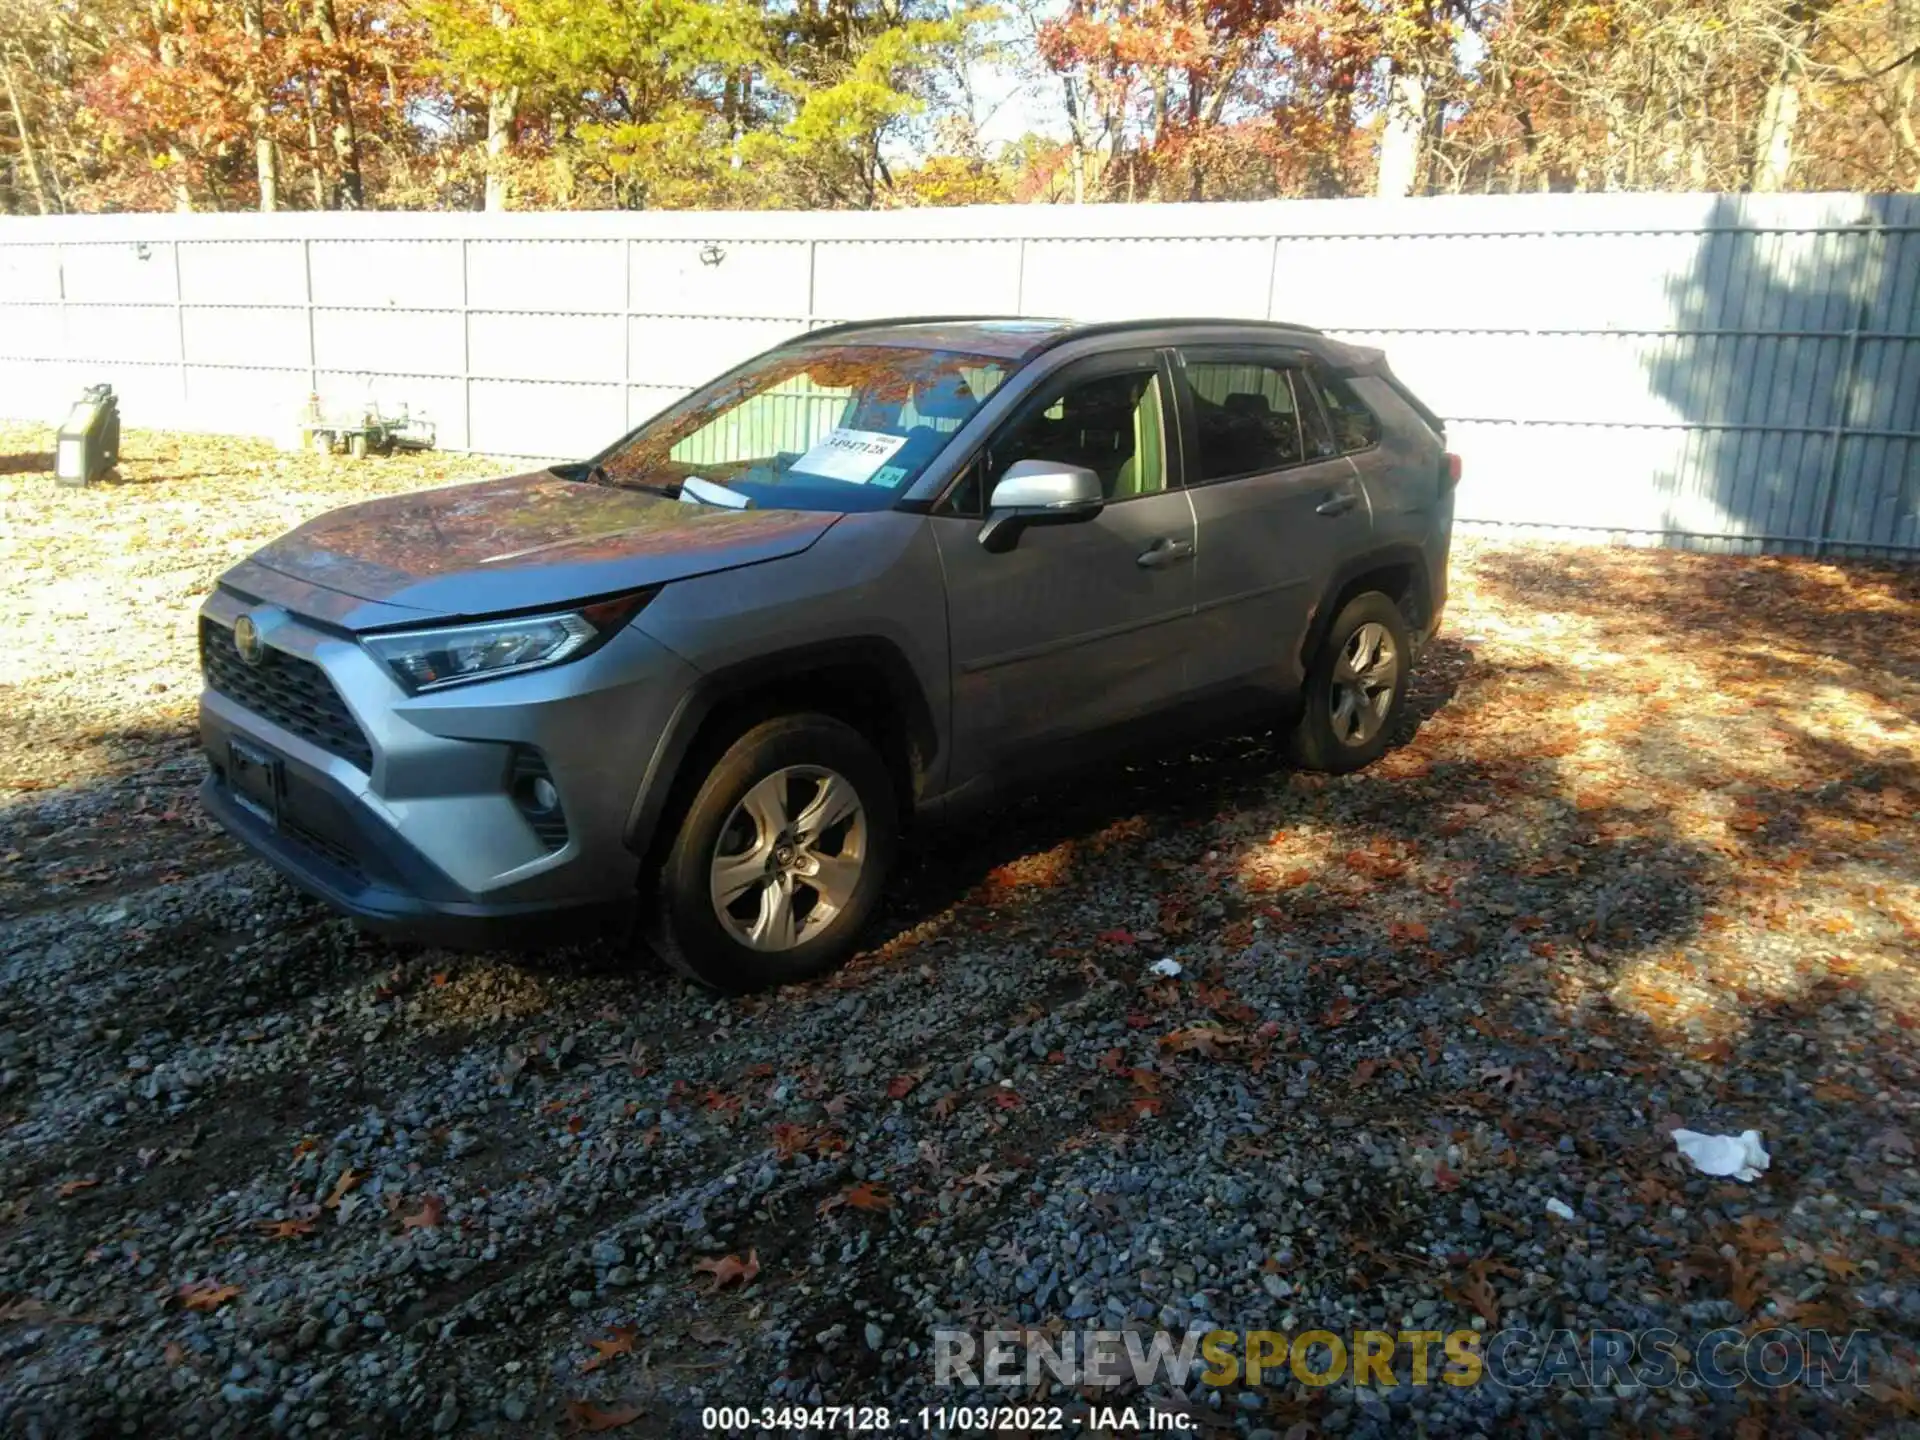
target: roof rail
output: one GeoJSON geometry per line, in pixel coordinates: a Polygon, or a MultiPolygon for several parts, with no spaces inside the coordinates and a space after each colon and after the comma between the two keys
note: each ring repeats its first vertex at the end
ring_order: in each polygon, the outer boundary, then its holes
{"type": "Polygon", "coordinates": [[[819,336],[836,334],[850,331],[908,325],[975,323],[1041,318],[1001,314],[970,314],[966,315],[924,315],[885,317],[847,321],[802,332],[785,343],[793,343],[819,336]]]}
{"type": "Polygon", "coordinates": [[[1292,322],[1225,317],[1147,317],[1099,322],[1080,323],[1048,317],[979,314],[887,317],[843,322],[797,334],[781,344],[797,344],[823,336],[844,334],[860,330],[913,325],[1033,321],[1058,323],[1062,328],[1039,339],[1028,354],[1035,354],[1085,337],[1172,326],[1210,325],[1264,328],[1298,334],[1323,335],[1320,329],[1292,322]]]}
{"type": "Polygon", "coordinates": [[[1205,325],[1265,328],[1300,334],[1320,335],[1324,332],[1316,328],[1291,322],[1225,317],[1181,317],[1139,318],[1082,324],[1048,337],[1035,347],[1036,351],[1048,349],[1089,336],[1124,333],[1133,330],[1205,325]]]}

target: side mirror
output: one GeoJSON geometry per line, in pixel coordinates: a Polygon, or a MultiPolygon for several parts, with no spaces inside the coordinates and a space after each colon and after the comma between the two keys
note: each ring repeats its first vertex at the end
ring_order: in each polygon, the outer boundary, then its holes
{"type": "Polygon", "coordinates": [[[1099,476],[1091,469],[1055,461],[1031,459],[1013,463],[994,487],[988,506],[988,516],[977,537],[983,549],[996,554],[1012,549],[1027,526],[1078,523],[1093,519],[1104,509],[1104,491],[1099,476]]]}

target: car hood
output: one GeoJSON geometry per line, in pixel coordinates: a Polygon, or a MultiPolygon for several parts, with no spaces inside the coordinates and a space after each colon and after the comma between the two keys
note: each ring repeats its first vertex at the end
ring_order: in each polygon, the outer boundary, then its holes
{"type": "Polygon", "coordinates": [[[440,616],[488,614],[558,604],[775,559],[805,550],[840,517],[832,512],[727,509],[687,503],[646,492],[590,484],[543,472],[463,484],[345,507],[308,522],[264,547],[228,577],[237,587],[257,593],[272,587],[262,570],[298,582],[306,610],[329,609],[326,618],[349,624],[389,612],[422,612],[440,616]],[[304,593],[312,588],[377,604],[371,607],[333,604],[304,593]]]}

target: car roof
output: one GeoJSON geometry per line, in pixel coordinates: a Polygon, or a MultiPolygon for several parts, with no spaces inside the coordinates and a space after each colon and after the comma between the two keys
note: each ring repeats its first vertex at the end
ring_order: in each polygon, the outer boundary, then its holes
{"type": "Polygon", "coordinates": [[[1322,333],[1310,327],[1284,322],[1215,317],[1146,318],[1088,323],[1066,319],[1007,316],[938,316],[889,318],[847,322],[816,329],[789,342],[798,345],[825,340],[969,352],[1019,360],[1073,340],[1109,334],[1118,336],[1133,332],[1191,328],[1226,329],[1271,333],[1295,337],[1322,333]]]}

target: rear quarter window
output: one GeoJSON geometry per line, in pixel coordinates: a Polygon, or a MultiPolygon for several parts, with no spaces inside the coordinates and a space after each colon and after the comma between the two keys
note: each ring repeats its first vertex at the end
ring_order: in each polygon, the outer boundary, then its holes
{"type": "Polygon", "coordinates": [[[1347,380],[1322,373],[1318,378],[1323,399],[1342,453],[1352,453],[1370,448],[1380,442],[1381,426],[1378,418],[1357,395],[1347,380]]]}

